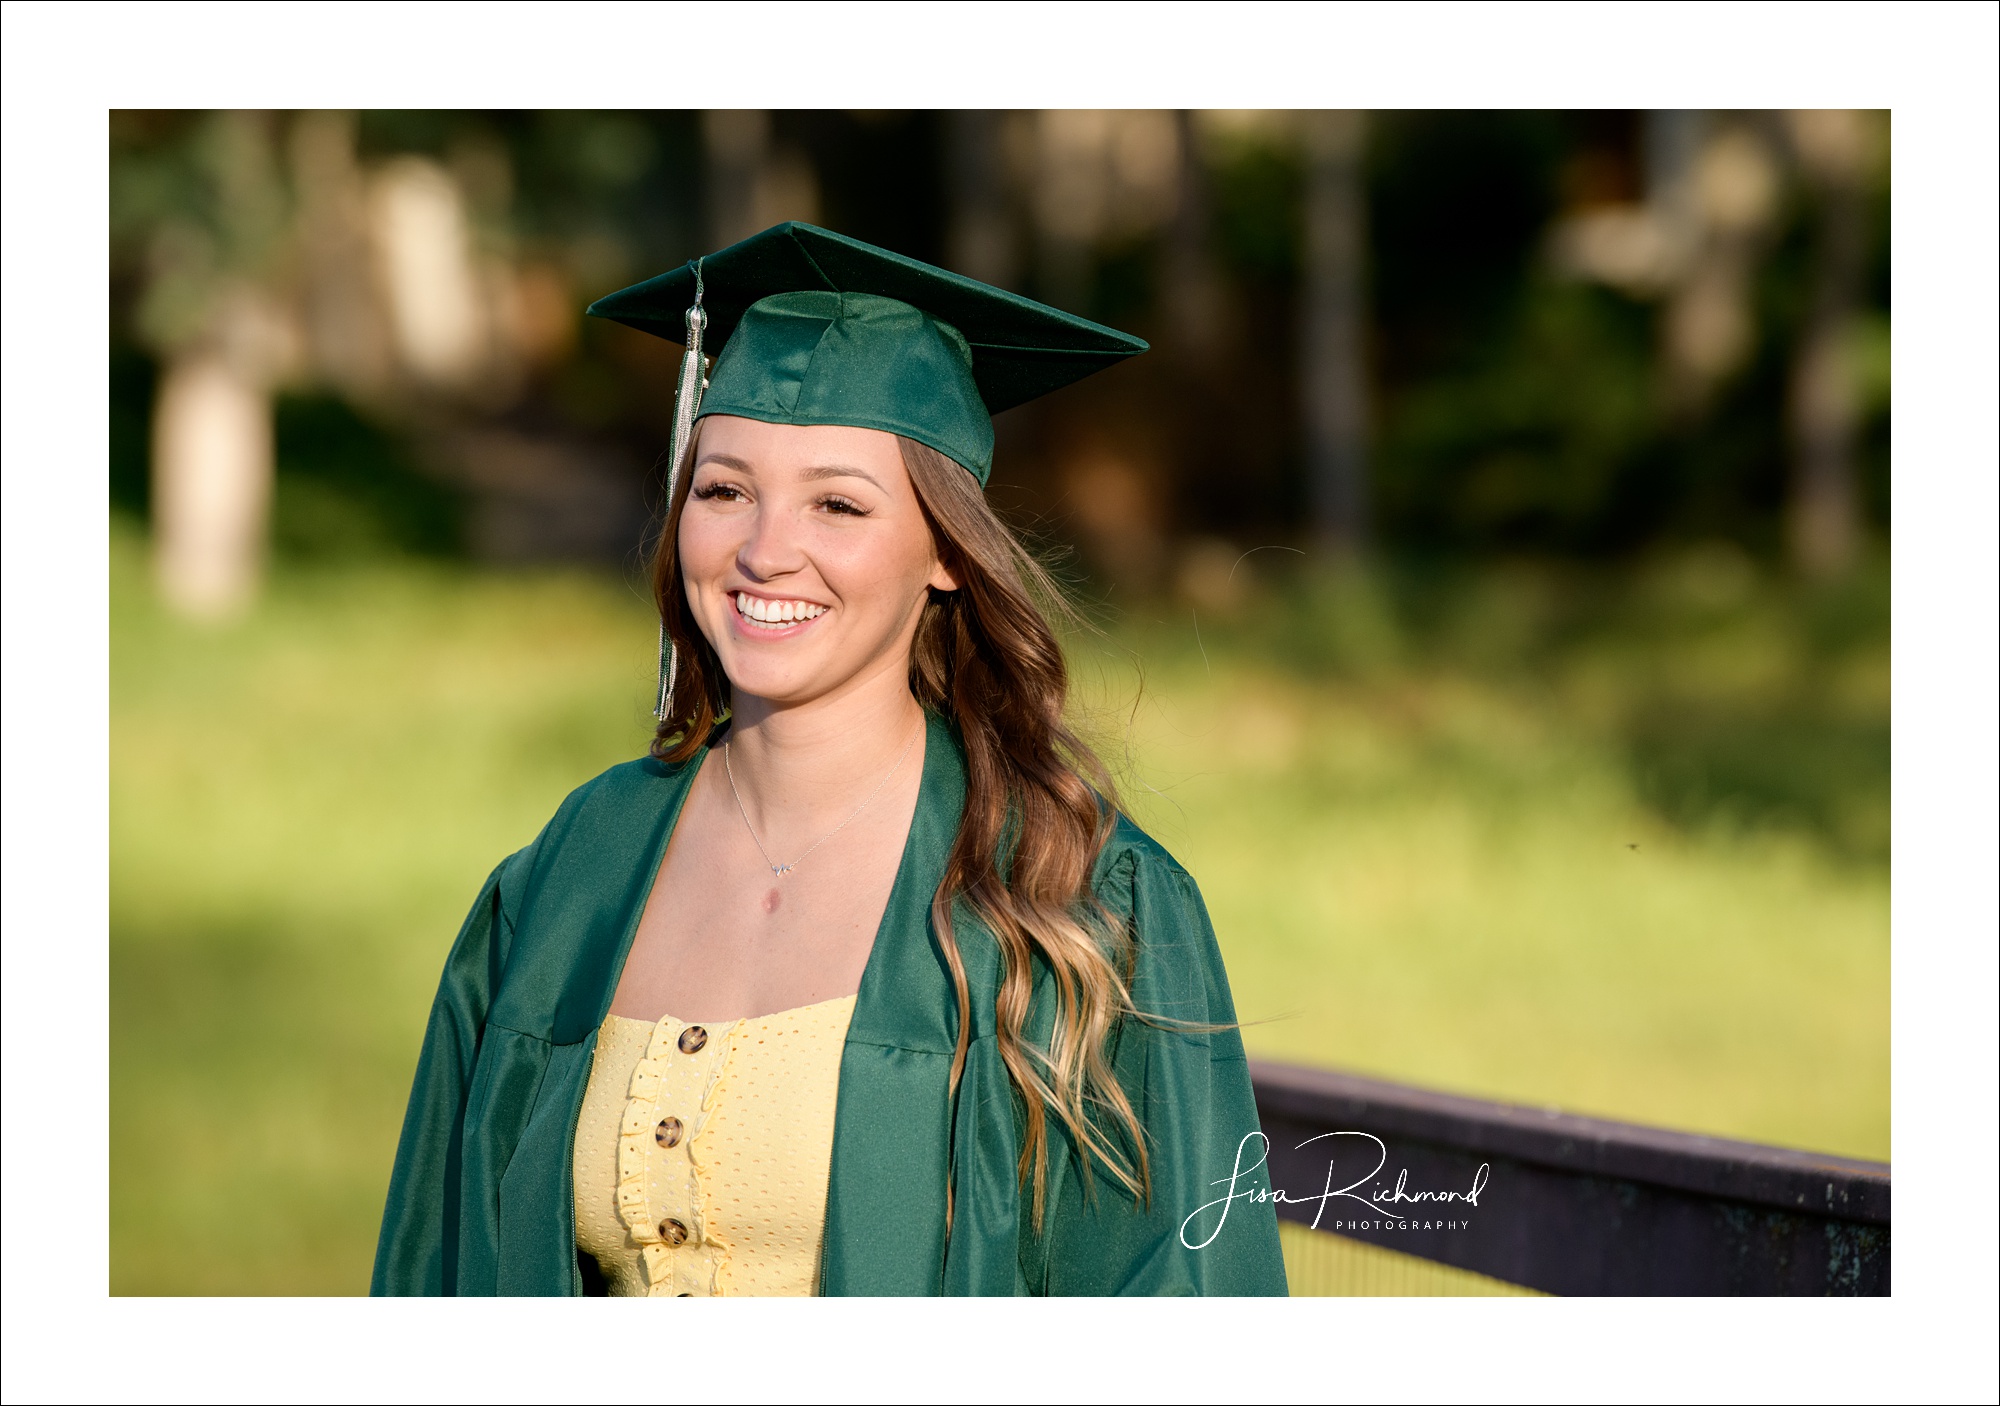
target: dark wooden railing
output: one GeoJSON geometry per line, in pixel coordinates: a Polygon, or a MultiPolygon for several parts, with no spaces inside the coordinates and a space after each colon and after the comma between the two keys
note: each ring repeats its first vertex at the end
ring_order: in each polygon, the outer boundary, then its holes
{"type": "Polygon", "coordinates": [[[1887,1295],[1890,1287],[1890,1169],[1887,1164],[1801,1152],[1448,1095],[1355,1076],[1254,1061],[1251,1067],[1273,1187],[1285,1193],[1278,1214],[1324,1231],[1559,1295],[1887,1295]]]}

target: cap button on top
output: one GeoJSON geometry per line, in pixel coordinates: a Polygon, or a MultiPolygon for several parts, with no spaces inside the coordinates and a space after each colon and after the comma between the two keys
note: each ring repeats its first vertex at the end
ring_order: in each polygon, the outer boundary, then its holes
{"type": "Polygon", "coordinates": [[[708,1035],[705,1029],[699,1026],[689,1026],[678,1037],[678,1047],[683,1054],[692,1055],[698,1053],[707,1043],[708,1035]]]}
{"type": "Polygon", "coordinates": [[[657,1143],[664,1148],[671,1148],[677,1145],[681,1139],[684,1129],[683,1121],[675,1117],[667,1117],[658,1123],[655,1134],[657,1143]]]}

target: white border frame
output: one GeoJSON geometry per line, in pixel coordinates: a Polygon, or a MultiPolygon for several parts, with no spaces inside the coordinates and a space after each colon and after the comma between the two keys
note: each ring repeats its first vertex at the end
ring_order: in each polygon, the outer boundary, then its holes
{"type": "Polygon", "coordinates": [[[537,1303],[108,1299],[100,1240],[109,1176],[94,1150],[104,1131],[107,881],[106,144],[108,108],[266,106],[827,106],[1884,107],[1894,109],[1895,317],[1900,349],[1894,448],[1895,816],[1894,965],[1895,1297],[1885,1301],[1318,1301],[1092,1305],[1085,1337],[1072,1311],[1028,1302],[707,1306],[697,1337],[660,1338],[639,1389],[680,1399],[1009,1400],[1029,1395],[1211,1401],[1252,1397],[1549,1400],[1993,1398],[1996,1390],[1996,859],[1996,626],[1997,431],[1996,8],[1944,4],[840,5],[45,4],[14,0],[0,14],[4,90],[0,380],[0,731],[0,941],[4,941],[4,1352],[7,1399],[315,1400],[510,1399],[627,1394],[601,1316],[537,1303]],[[57,1196],[51,1168],[84,1177],[57,1196]]]}

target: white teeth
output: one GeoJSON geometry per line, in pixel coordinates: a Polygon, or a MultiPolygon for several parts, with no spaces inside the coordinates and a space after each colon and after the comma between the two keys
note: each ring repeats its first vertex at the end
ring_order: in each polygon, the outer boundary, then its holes
{"type": "Polygon", "coordinates": [[[825,613],[826,607],[799,600],[767,600],[739,592],[735,597],[736,608],[743,617],[763,623],[782,624],[813,619],[825,613]]]}

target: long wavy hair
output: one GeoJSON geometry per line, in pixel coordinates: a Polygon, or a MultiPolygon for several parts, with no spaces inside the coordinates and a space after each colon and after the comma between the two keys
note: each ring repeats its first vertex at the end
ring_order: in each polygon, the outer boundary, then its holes
{"type": "MultiPolygon", "coordinates": [[[[955,1095],[963,1074],[972,1022],[969,987],[952,917],[960,900],[997,942],[1003,962],[995,1012],[996,1044],[1023,1113],[1024,1133],[1017,1172],[1031,1193],[1033,1223],[1039,1231],[1045,1206],[1050,1118],[1060,1121],[1080,1153],[1086,1185],[1095,1163],[1137,1198],[1149,1196],[1148,1160],[1140,1121],[1109,1066],[1105,1048],[1114,1024],[1132,1009],[1133,936],[1093,898],[1091,871],[1116,821],[1115,790],[1105,766],[1067,724],[1068,668],[1050,619],[1075,620],[1055,580],[990,508],[975,478],[955,460],[899,435],[901,453],[939,553],[960,584],[954,592],[931,591],[915,631],[909,685],[918,703],[955,723],[966,755],[967,793],[962,819],[931,912],[955,988],[959,1019],[950,1083],[955,1095]],[[1037,958],[1053,978],[1054,1021],[1046,1046],[1026,1034],[1037,958]]],[[[693,474],[683,470],[653,557],[652,584],[662,621],[679,654],[678,672],[651,750],[663,762],[684,763],[704,748],[728,706],[728,683],[717,656],[689,612],[678,562],[676,536],[693,474]]]]}

